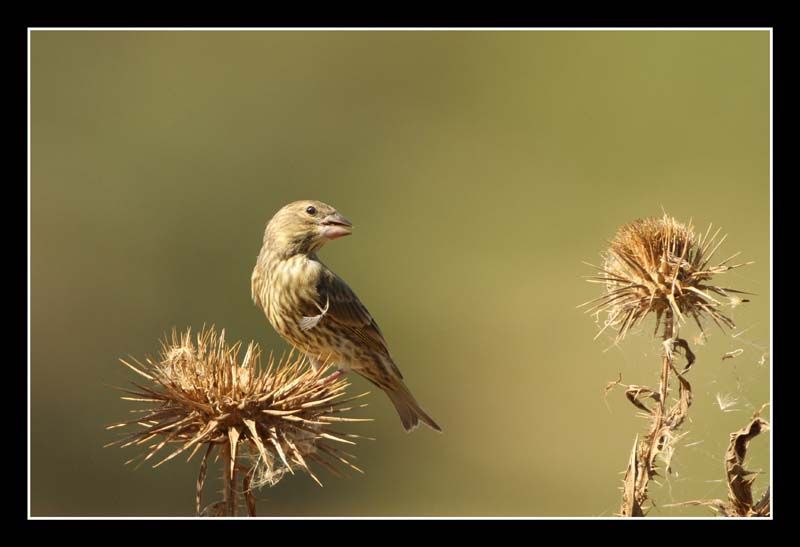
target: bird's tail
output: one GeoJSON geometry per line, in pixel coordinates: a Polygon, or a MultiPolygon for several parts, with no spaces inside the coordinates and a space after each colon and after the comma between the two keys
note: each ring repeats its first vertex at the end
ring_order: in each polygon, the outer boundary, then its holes
{"type": "Polygon", "coordinates": [[[418,427],[420,420],[437,432],[442,432],[441,428],[421,407],[402,380],[398,379],[389,386],[379,385],[387,394],[394,405],[406,432],[409,432],[418,427]]]}

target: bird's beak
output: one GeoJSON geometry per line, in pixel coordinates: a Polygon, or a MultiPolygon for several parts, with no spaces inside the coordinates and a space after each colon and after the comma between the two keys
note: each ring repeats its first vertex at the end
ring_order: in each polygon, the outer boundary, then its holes
{"type": "Polygon", "coordinates": [[[321,223],[322,227],[321,236],[329,239],[335,239],[352,234],[352,223],[340,214],[336,212],[325,217],[321,223]]]}

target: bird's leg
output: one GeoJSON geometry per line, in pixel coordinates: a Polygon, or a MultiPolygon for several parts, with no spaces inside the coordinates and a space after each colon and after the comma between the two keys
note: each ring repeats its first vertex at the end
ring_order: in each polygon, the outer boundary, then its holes
{"type": "MultiPolygon", "coordinates": [[[[309,361],[314,372],[319,372],[320,368],[322,368],[323,364],[318,357],[314,357],[308,354],[306,354],[309,361]]],[[[320,378],[316,383],[322,385],[326,385],[331,381],[330,376],[324,378],[320,378]]]]}
{"type": "Polygon", "coordinates": [[[314,371],[316,372],[320,369],[322,364],[319,359],[308,354],[306,354],[306,356],[314,371]]]}
{"type": "Polygon", "coordinates": [[[334,380],[338,379],[345,375],[347,371],[346,370],[341,368],[337,368],[337,370],[331,373],[328,377],[328,378],[332,378],[334,380]]]}
{"type": "Polygon", "coordinates": [[[325,385],[332,383],[336,381],[346,374],[347,371],[341,368],[339,368],[327,376],[319,380],[318,383],[325,385]]]}
{"type": "MultiPolygon", "coordinates": [[[[324,385],[334,382],[343,376],[347,371],[347,369],[342,367],[337,367],[337,370],[325,377],[318,380],[318,383],[324,385]]],[[[315,372],[318,372],[321,368],[329,363],[328,358],[323,361],[319,356],[314,356],[307,353],[306,356],[315,372]]]]}

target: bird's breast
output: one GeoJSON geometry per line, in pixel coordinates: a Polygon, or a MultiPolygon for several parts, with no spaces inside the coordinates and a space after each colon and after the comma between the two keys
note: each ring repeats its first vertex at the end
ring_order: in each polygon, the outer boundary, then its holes
{"type": "Polygon", "coordinates": [[[260,292],[262,304],[268,319],[276,331],[295,345],[302,345],[308,338],[300,327],[300,322],[303,317],[310,314],[309,309],[315,309],[314,303],[319,299],[316,287],[320,271],[319,264],[302,255],[285,260],[277,261],[267,267],[260,292]]]}

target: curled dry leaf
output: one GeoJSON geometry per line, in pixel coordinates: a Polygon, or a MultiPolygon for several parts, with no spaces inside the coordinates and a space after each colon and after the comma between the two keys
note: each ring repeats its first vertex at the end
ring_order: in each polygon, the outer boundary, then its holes
{"type": "Polygon", "coordinates": [[[744,464],[749,442],[763,431],[768,430],[769,424],[757,415],[748,425],[738,431],[731,434],[731,438],[725,459],[726,474],[728,482],[730,504],[739,516],[768,516],[770,510],[768,497],[759,501],[757,509],[753,502],[752,485],[756,477],[754,473],[745,469],[744,464]]]}
{"type": "Polygon", "coordinates": [[[708,507],[720,515],[731,517],[769,517],[771,509],[770,500],[770,491],[768,487],[757,502],[753,500],[752,485],[756,478],[755,473],[744,468],[744,463],[750,441],[763,432],[769,430],[769,424],[764,420],[757,413],[746,426],[730,435],[730,441],[725,456],[725,467],[728,490],[728,501],[718,499],[700,500],[693,500],[676,504],[670,506],[695,506],[700,505],[708,507]]]}

